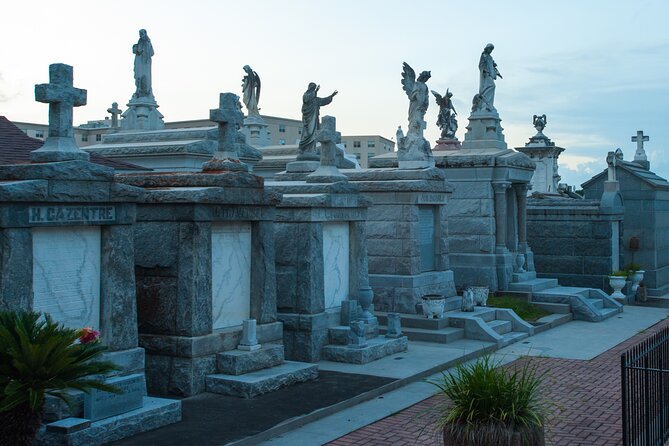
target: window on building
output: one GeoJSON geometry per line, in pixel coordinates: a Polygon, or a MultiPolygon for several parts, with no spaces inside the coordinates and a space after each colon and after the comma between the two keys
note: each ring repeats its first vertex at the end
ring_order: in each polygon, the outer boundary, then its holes
{"type": "Polygon", "coordinates": [[[81,141],[83,142],[87,142],[88,140],[88,135],[82,135],[81,137],[81,141]]]}
{"type": "Polygon", "coordinates": [[[279,141],[279,145],[284,145],[286,144],[286,140],[284,139],[280,139],[279,141]]]}
{"type": "Polygon", "coordinates": [[[99,142],[102,140],[102,136],[103,135],[99,134],[94,135],[96,136],[96,141],[99,142]]]}
{"type": "Polygon", "coordinates": [[[44,134],[42,130],[37,130],[35,133],[35,137],[38,138],[44,138],[44,134]]]}
{"type": "Polygon", "coordinates": [[[367,143],[367,147],[370,148],[374,148],[375,146],[375,141],[373,140],[368,140],[367,143]]]}
{"type": "Polygon", "coordinates": [[[286,126],[284,125],[279,125],[279,127],[278,131],[281,133],[285,133],[286,131],[286,126]]]}
{"type": "Polygon", "coordinates": [[[343,144],[345,149],[346,147],[347,149],[347,143],[345,142],[343,144]]]}
{"type": "Polygon", "coordinates": [[[356,148],[360,148],[361,146],[361,142],[359,141],[354,141],[353,143],[353,147],[356,148]]]}

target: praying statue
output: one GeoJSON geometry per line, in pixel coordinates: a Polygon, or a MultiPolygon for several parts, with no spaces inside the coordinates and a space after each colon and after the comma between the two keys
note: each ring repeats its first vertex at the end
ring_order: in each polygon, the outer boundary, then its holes
{"type": "Polygon", "coordinates": [[[402,81],[403,89],[407,95],[410,101],[408,117],[409,123],[408,134],[422,135],[424,127],[424,117],[429,104],[429,93],[425,82],[430,79],[431,75],[430,71],[423,71],[417,78],[414,70],[404,61],[403,66],[402,81]]]}
{"type": "Polygon", "coordinates": [[[299,143],[299,153],[297,160],[318,160],[320,159],[316,152],[316,147],[315,132],[319,129],[320,125],[319,115],[320,107],[330,104],[338,91],[335,91],[330,95],[321,99],[317,96],[320,86],[312,82],[303,96],[302,117],[302,121],[303,125],[301,139],[299,143]]]}
{"type": "Polygon", "coordinates": [[[483,111],[496,112],[494,105],[495,85],[495,81],[498,76],[502,80],[502,76],[497,68],[497,65],[492,58],[491,53],[495,46],[489,42],[484,49],[481,55],[479,63],[480,77],[480,81],[478,97],[475,95],[475,103],[476,111],[483,111]]]}
{"type": "Polygon", "coordinates": [[[454,107],[451,99],[453,95],[448,89],[444,96],[441,96],[438,92],[431,90],[436,100],[437,105],[440,107],[436,124],[441,130],[441,139],[454,139],[458,126],[456,118],[457,113],[454,107]]]}
{"type": "Polygon", "coordinates": [[[135,55],[134,68],[134,74],[136,90],[132,98],[148,97],[152,97],[151,59],[154,54],[154,51],[150,39],[147,34],[146,30],[142,29],[139,32],[139,39],[137,43],[133,45],[132,50],[135,55]]]}
{"type": "Polygon", "coordinates": [[[243,101],[247,109],[248,116],[259,116],[258,104],[260,95],[261,84],[260,79],[257,73],[251,69],[250,65],[245,65],[243,68],[246,74],[243,79],[242,87],[243,91],[243,101]]]}

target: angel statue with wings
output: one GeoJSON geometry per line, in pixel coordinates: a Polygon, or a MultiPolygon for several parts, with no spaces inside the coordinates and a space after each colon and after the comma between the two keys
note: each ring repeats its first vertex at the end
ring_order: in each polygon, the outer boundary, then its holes
{"type": "Polygon", "coordinates": [[[453,95],[448,89],[444,96],[433,90],[431,91],[435,98],[437,104],[440,108],[436,124],[441,130],[441,139],[455,139],[455,134],[458,127],[457,121],[455,117],[457,113],[454,107],[451,99],[453,95]]]}
{"type": "Polygon", "coordinates": [[[424,121],[424,117],[429,104],[429,95],[427,86],[425,83],[431,76],[430,71],[423,71],[417,78],[414,70],[405,62],[403,64],[402,83],[403,89],[407,95],[410,101],[409,112],[408,116],[409,122],[409,126],[408,133],[418,134],[422,136],[422,132],[425,126],[424,121]]]}
{"type": "Polygon", "coordinates": [[[258,101],[259,103],[261,84],[258,74],[248,65],[244,65],[243,69],[246,73],[242,81],[243,97],[243,101],[246,106],[249,116],[259,116],[258,101]]]}

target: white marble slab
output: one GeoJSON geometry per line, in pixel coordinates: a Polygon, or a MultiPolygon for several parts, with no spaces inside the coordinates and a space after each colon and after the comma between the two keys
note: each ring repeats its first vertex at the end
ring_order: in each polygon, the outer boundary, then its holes
{"type": "Polygon", "coordinates": [[[33,287],[34,293],[33,310],[49,313],[55,320],[73,328],[80,328],[90,326],[96,329],[100,329],[100,274],[101,252],[101,231],[99,226],[88,227],[68,227],[36,228],[32,229],[33,245],[33,287]]]}
{"type": "Polygon", "coordinates": [[[348,298],[349,288],[349,226],[348,222],[330,222],[323,224],[323,250],[324,272],[324,286],[325,308],[339,308],[342,301],[348,298]]]}
{"type": "Polygon", "coordinates": [[[219,223],[212,225],[212,307],[213,329],[219,329],[234,326],[241,325],[243,320],[250,318],[251,274],[251,225],[247,223],[219,223]]]}

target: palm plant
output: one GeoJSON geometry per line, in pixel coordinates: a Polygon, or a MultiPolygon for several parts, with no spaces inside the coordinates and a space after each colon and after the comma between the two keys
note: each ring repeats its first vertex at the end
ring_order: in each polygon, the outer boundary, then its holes
{"type": "Polygon", "coordinates": [[[30,445],[35,437],[40,425],[44,404],[45,395],[52,395],[67,401],[66,391],[70,389],[87,391],[92,388],[118,393],[117,389],[102,382],[96,375],[102,375],[119,368],[111,362],[94,360],[107,348],[96,342],[83,343],[78,341],[82,333],[75,329],[67,328],[51,319],[49,315],[23,311],[21,312],[0,312],[0,445],[30,445]]]}
{"type": "Polygon", "coordinates": [[[469,365],[459,364],[454,373],[444,374],[440,380],[432,382],[448,400],[440,409],[441,413],[437,426],[443,431],[445,445],[472,446],[497,446],[544,445],[543,428],[546,415],[546,407],[540,397],[541,377],[537,376],[536,369],[529,367],[528,362],[520,369],[507,370],[494,363],[488,355],[469,365]]]}

